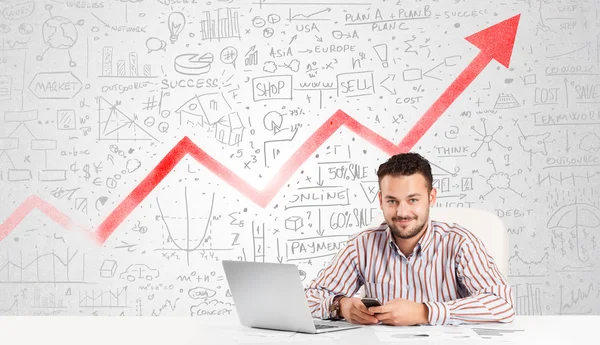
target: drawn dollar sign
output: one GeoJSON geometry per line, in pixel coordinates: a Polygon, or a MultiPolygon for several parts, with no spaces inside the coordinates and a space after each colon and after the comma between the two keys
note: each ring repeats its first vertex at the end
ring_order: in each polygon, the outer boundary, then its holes
{"type": "Polygon", "coordinates": [[[85,164],[83,168],[84,173],[85,173],[84,177],[87,182],[91,176],[91,174],[89,172],[89,164],[85,164]]]}

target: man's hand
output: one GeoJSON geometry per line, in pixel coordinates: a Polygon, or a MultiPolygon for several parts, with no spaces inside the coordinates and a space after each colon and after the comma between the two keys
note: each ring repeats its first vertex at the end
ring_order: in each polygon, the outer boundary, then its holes
{"type": "Polygon", "coordinates": [[[428,322],[428,307],[424,304],[415,302],[400,298],[398,298],[390,301],[382,306],[368,308],[369,312],[375,313],[375,318],[385,324],[389,325],[404,326],[409,325],[424,324],[428,322]]]}
{"type": "Polygon", "coordinates": [[[347,321],[354,324],[362,324],[366,325],[371,324],[376,324],[380,321],[374,316],[374,313],[369,311],[365,305],[362,302],[360,298],[350,298],[342,297],[339,302],[340,304],[341,317],[342,317],[347,321]]]}

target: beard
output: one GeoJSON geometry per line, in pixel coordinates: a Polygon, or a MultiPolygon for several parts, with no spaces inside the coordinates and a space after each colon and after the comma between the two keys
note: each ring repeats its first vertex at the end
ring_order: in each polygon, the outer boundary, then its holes
{"type": "Polygon", "coordinates": [[[409,239],[417,235],[423,230],[426,225],[428,214],[424,219],[420,219],[420,218],[416,216],[407,218],[395,216],[391,218],[391,222],[389,219],[387,222],[390,229],[395,236],[401,239],[409,239]],[[406,220],[408,219],[412,220],[409,224],[397,226],[397,221],[406,220]]]}

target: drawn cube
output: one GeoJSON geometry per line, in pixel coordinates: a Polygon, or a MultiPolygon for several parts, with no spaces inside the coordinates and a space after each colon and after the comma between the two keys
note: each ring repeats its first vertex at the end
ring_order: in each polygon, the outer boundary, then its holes
{"type": "Polygon", "coordinates": [[[301,217],[297,216],[291,216],[285,220],[285,225],[286,229],[291,230],[297,231],[299,229],[303,226],[303,220],[301,217]]]}
{"type": "Polygon", "coordinates": [[[117,267],[117,265],[116,261],[112,260],[104,260],[104,261],[100,269],[100,276],[104,278],[111,278],[115,275],[117,267]]]}

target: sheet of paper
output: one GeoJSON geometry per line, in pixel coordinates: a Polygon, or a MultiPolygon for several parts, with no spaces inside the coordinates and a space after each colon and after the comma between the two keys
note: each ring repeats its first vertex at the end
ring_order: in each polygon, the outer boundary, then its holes
{"type": "Polygon", "coordinates": [[[498,340],[507,341],[518,340],[522,340],[525,335],[525,330],[516,328],[512,325],[508,324],[492,324],[488,325],[470,325],[466,326],[480,336],[483,340],[498,340]]]}

